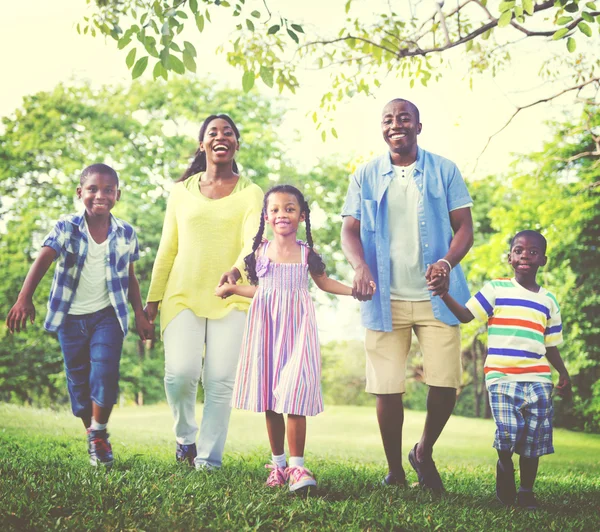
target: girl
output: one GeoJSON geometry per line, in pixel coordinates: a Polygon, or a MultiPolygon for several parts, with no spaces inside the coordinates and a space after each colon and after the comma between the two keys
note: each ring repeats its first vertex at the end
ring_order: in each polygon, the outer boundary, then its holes
{"type": "Polygon", "coordinates": [[[244,266],[244,258],[252,249],[252,240],[261,211],[263,198],[263,191],[248,178],[239,174],[234,158],[239,148],[239,131],[232,119],[226,115],[210,115],[200,127],[198,150],[192,163],[172,190],[168,201],[160,244],[154,264],[146,308],[149,317],[153,322],[161,304],[161,323],[165,352],[165,391],[175,422],[176,460],[204,469],[221,467],[231,408],[231,397],[249,301],[239,296],[217,301],[212,294],[215,285],[226,281],[236,283],[244,266]],[[195,417],[197,389],[201,375],[205,394],[204,408],[197,449],[196,444],[198,429],[195,417]]]}
{"type": "Polygon", "coordinates": [[[253,286],[223,285],[216,288],[216,295],[226,297],[232,294],[254,297],[249,311],[236,378],[232,403],[237,408],[266,413],[266,422],[272,453],[272,463],[266,466],[271,471],[266,484],[271,487],[284,485],[288,479],[291,492],[317,485],[313,474],[304,467],[304,451],[306,432],[306,417],[320,413],[323,409],[320,381],[320,353],[314,307],[308,291],[308,271],[320,289],[333,294],[352,295],[352,288],[330,278],[325,274],[325,265],[313,248],[308,204],[299,190],[292,186],[282,185],[270,189],[265,196],[259,230],[254,238],[253,252],[245,258],[248,277],[253,286]],[[284,413],[288,415],[287,439],[291,457],[288,468],[284,449],[285,429],[284,413]],[[306,244],[296,239],[298,224],[306,221],[306,244]],[[262,241],[265,223],[271,226],[274,236],[273,242],[262,241]]]}

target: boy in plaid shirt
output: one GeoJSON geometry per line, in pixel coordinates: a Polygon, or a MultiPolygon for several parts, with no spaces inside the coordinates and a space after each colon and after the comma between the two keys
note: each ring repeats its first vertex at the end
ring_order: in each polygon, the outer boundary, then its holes
{"type": "Polygon", "coordinates": [[[110,468],[113,462],[113,455],[106,428],[110,414],[117,398],[120,360],[123,341],[128,325],[128,299],[134,309],[137,332],[142,340],[152,338],[153,330],[144,313],[137,279],[134,272],[133,262],[139,259],[138,243],[134,229],[127,223],[114,217],[110,212],[120,197],[118,174],[110,167],[103,164],[94,164],[83,170],[76,193],[86,209],[82,212],[63,217],[45,239],[40,253],[30,268],[16,303],[9,312],[6,322],[11,334],[25,328],[28,319],[32,324],[36,313],[32,300],[35,290],[54,260],[57,262],[50,294],[44,329],[57,334],[62,350],[73,414],[81,418],[87,430],[89,461],[94,466],[100,464],[110,468]]]}
{"type": "Polygon", "coordinates": [[[516,501],[518,506],[535,510],[537,503],[533,491],[540,456],[553,453],[552,436],[552,382],[550,364],[560,373],[556,391],[560,396],[569,396],[571,392],[570,379],[557,347],[562,341],[562,326],[559,306],[554,296],[536,283],[537,270],[547,262],[545,238],[539,232],[527,230],[517,233],[512,240],[508,260],[515,272],[514,278],[495,279],[489,282],[463,306],[458,303],[448,294],[439,294],[449,308],[461,322],[467,323],[474,319],[488,322],[488,351],[484,368],[492,413],[497,426],[494,444],[499,456],[496,471],[496,495],[503,504],[512,505],[516,501]],[[514,478],[513,451],[520,455],[520,487],[517,494],[514,478]]]}

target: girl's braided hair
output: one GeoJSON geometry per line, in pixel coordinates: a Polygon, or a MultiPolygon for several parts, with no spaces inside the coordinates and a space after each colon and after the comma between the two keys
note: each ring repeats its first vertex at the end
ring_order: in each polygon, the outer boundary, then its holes
{"type": "Polygon", "coordinates": [[[293,186],[289,185],[278,185],[273,187],[264,195],[263,208],[261,213],[259,229],[254,238],[252,252],[244,258],[246,272],[250,283],[254,285],[258,285],[258,278],[256,272],[256,258],[255,253],[262,243],[265,226],[265,217],[267,213],[268,197],[274,193],[285,193],[294,195],[299,202],[301,213],[305,213],[306,233],[307,244],[309,248],[308,265],[310,273],[317,276],[322,275],[325,271],[325,265],[321,257],[314,251],[310,219],[310,211],[309,206],[300,190],[293,186]]]}
{"type": "MultiPolygon", "coordinates": [[[[178,182],[183,181],[195,174],[206,171],[207,166],[206,153],[198,148],[194,155],[194,157],[190,165],[177,181],[178,182]]],[[[237,140],[239,141],[240,133],[233,120],[227,114],[219,114],[217,115],[211,115],[205,119],[200,129],[198,138],[199,142],[202,142],[209,124],[216,119],[222,119],[228,122],[233,130],[237,140]]],[[[234,159],[233,161],[232,169],[237,175],[238,171],[238,167],[234,159]]]]}

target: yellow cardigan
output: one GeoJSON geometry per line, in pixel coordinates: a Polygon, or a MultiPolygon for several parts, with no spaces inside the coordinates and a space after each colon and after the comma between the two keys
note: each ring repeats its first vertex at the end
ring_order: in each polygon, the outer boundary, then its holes
{"type": "Polygon", "coordinates": [[[161,334],[175,316],[184,309],[191,309],[197,316],[212,319],[223,318],[231,309],[248,310],[250,299],[235,295],[222,299],[215,296],[214,291],[222,274],[236,266],[246,280],[243,258],[251,252],[253,239],[259,227],[263,198],[262,189],[241,175],[233,192],[228,196],[215,200],[207,198],[200,193],[198,186],[200,175],[197,174],[173,187],[168,200],[161,240],[153,268],[147,301],[161,301],[161,334]]]}

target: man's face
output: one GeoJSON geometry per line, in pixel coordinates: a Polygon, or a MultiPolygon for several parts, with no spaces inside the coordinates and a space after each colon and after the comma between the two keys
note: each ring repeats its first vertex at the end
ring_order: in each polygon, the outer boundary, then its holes
{"type": "Polygon", "coordinates": [[[400,155],[406,155],[412,153],[415,149],[417,145],[417,135],[420,134],[422,127],[418,121],[416,108],[410,102],[392,101],[384,108],[382,115],[382,134],[392,153],[396,153],[400,155]]]}

